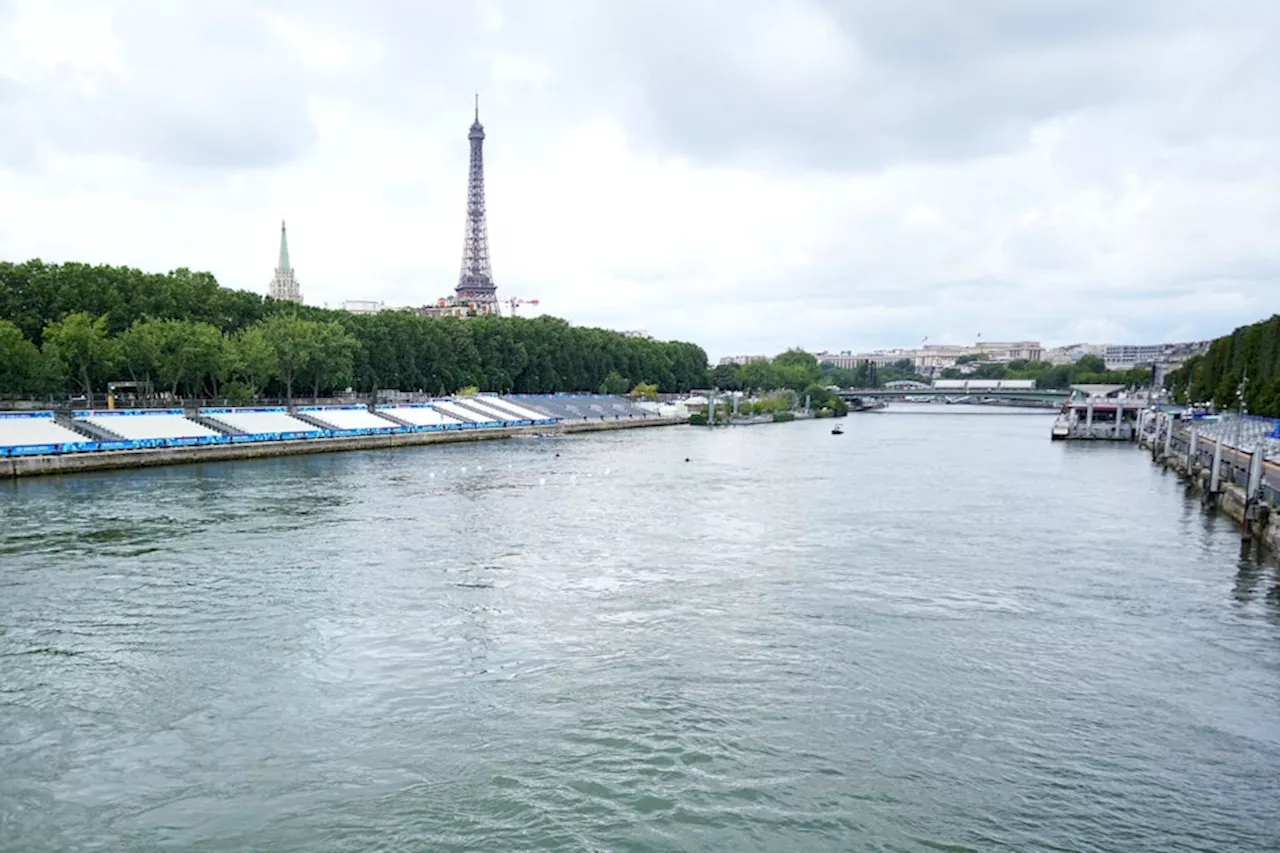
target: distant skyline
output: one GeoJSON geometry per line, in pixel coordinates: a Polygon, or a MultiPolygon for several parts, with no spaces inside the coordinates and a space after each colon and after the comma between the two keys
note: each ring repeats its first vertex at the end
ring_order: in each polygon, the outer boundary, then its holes
{"type": "Polygon", "coordinates": [[[788,349],[874,349],[937,342],[1037,339],[1045,345],[1203,340],[1280,310],[1280,60],[1270,39],[1280,28],[1280,4],[1263,0],[1132,0],[857,2],[853,0],[742,0],[731,16],[711,0],[420,3],[407,0],[174,3],[163,0],[0,0],[0,258],[210,270],[223,285],[265,293],[277,257],[280,219],[288,220],[291,256],[309,304],[365,299],[416,306],[454,292],[465,227],[469,127],[477,88],[485,111],[487,207],[493,274],[503,298],[539,298],[540,310],[576,322],[699,342],[712,357],[788,349]]]}

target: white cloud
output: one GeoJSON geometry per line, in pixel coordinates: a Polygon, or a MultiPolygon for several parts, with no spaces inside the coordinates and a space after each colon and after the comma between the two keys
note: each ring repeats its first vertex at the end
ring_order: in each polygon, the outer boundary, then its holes
{"type": "Polygon", "coordinates": [[[1280,110],[1280,61],[1266,40],[1280,16],[1270,2],[974,2],[960,15],[950,3],[745,2],[734,7],[696,0],[620,5],[568,0],[442,4],[396,0],[191,4],[153,0],[0,2],[0,258],[119,263],[148,269],[207,268],[226,285],[266,291],[280,218],[289,219],[292,256],[309,302],[376,297],[392,304],[420,304],[452,290],[461,253],[471,92],[482,91],[491,243],[499,294],[541,299],[541,309],[578,323],[638,329],[701,342],[711,354],[775,351],[790,346],[851,347],[1037,336],[1046,342],[1207,337],[1280,310],[1280,110]]]}

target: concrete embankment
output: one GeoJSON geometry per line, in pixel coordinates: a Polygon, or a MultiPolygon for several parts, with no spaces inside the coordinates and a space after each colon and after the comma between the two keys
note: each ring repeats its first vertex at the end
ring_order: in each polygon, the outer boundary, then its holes
{"type": "Polygon", "coordinates": [[[435,444],[507,439],[523,435],[553,435],[678,425],[688,422],[685,418],[656,418],[561,423],[555,426],[543,426],[441,431],[210,445],[0,458],[0,479],[245,459],[267,458],[292,455],[378,449],[435,444]]]}
{"type": "Polygon", "coordinates": [[[1246,523],[1253,538],[1274,553],[1280,553],[1280,465],[1268,461],[1261,465],[1261,487],[1253,489],[1253,494],[1262,496],[1250,501],[1251,474],[1254,464],[1252,455],[1225,446],[1218,450],[1217,443],[1196,436],[1190,428],[1164,422],[1157,426],[1154,434],[1142,434],[1140,444],[1149,449],[1155,462],[1179,474],[1207,505],[1216,506],[1243,527],[1246,523]],[[1218,469],[1216,481],[1214,475],[1215,455],[1218,469]]]}

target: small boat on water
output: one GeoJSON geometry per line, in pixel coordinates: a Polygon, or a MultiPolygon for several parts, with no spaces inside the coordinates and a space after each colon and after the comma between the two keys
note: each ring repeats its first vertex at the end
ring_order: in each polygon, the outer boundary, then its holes
{"type": "Polygon", "coordinates": [[[842,435],[843,433],[842,427],[838,424],[831,429],[831,434],[836,435],[842,435]]]}

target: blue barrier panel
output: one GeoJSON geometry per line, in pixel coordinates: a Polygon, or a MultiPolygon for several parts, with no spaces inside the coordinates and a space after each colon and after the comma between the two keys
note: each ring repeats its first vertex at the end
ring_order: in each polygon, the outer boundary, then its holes
{"type": "Polygon", "coordinates": [[[57,452],[57,446],[52,444],[44,445],[24,445],[10,448],[11,455],[15,456],[40,455],[53,454],[57,452]]]}
{"type": "Polygon", "coordinates": [[[243,412],[251,413],[256,412],[260,413],[267,412],[287,412],[286,407],[255,407],[245,408],[223,407],[209,407],[199,409],[199,414],[223,414],[243,412]]]}
{"type": "Polygon", "coordinates": [[[125,409],[121,410],[73,410],[73,417],[77,418],[86,417],[119,417],[161,415],[185,415],[185,409],[125,409]]]}
{"type": "Polygon", "coordinates": [[[51,411],[35,411],[31,412],[0,412],[0,419],[53,419],[55,414],[51,411]]]}
{"type": "Polygon", "coordinates": [[[94,441],[87,441],[85,442],[74,442],[66,443],[60,446],[60,451],[65,453],[86,452],[91,452],[101,450],[101,443],[94,441]]]}

